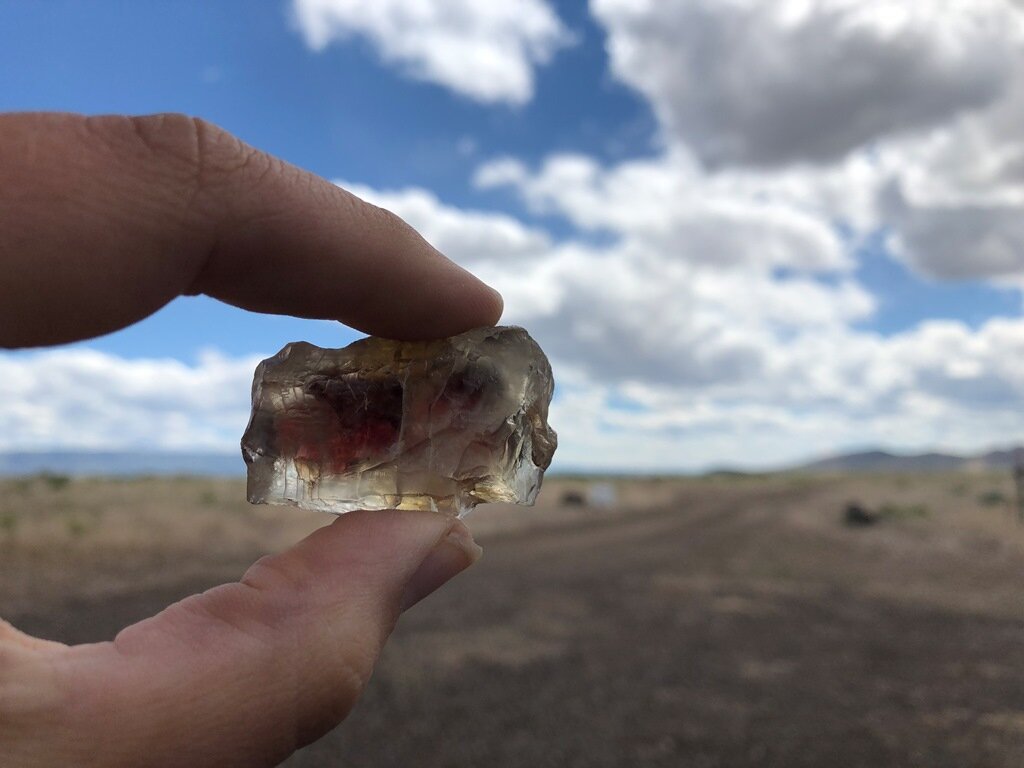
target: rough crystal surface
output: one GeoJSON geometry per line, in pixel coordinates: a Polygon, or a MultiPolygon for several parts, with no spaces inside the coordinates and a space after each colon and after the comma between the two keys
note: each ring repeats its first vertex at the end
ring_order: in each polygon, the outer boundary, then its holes
{"type": "Polygon", "coordinates": [[[288,504],[336,513],[360,509],[423,509],[461,515],[482,501],[533,504],[557,444],[556,433],[546,424],[554,379],[546,356],[524,329],[516,327],[484,327],[445,340],[403,343],[374,337],[358,341],[343,349],[323,349],[305,342],[293,342],[257,367],[253,383],[251,419],[242,439],[242,453],[248,467],[248,500],[253,503],[288,504]]]}

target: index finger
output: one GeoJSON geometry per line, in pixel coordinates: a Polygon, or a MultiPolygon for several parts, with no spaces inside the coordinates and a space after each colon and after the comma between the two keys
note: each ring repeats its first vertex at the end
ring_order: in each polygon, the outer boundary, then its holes
{"type": "Polygon", "coordinates": [[[0,116],[0,347],[19,347],[68,342],[116,330],[151,314],[178,295],[202,293],[249,310],[339,321],[368,333],[402,339],[443,337],[499,320],[501,296],[435,250],[398,217],[361,200],[325,180],[257,150],[209,123],[182,115],[84,117],[70,114],[26,113],[0,116]]]}

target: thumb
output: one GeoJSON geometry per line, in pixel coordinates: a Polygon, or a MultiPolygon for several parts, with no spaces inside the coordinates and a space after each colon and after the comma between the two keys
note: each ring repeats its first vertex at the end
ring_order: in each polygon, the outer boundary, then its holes
{"type": "Polygon", "coordinates": [[[352,512],[314,533],[287,552],[259,560],[238,583],[224,585],[177,603],[154,617],[124,630],[112,643],[68,649],[60,664],[66,676],[71,710],[58,740],[67,747],[69,765],[273,766],[296,749],[320,737],[347,715],[367,682],[380,651],[400,612],[474,562],[481,552],[461,522],[430,512],[352,512]],[[101,734],[118,734],[118,738],[102,738],[101,734]]]}

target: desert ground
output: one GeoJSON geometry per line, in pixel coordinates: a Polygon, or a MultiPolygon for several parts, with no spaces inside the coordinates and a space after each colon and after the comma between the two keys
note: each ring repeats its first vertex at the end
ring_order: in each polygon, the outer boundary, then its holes
{"type": "MultiPolygon", "coordinates": [[[[780,476],[600,480],[550,478],[536,508],[481,507],[468,520],[486,552],[479,564],[404,616],[360,705],[344,725],[291,759],[287,766],[523,766],[700,766],[1018,768],[1024,764],[1024,528],[1010,512],[1011,484],[1007,476],[967,474],[840,477],[780,476]],[[843,510],[854,499],[880,515],[877,523],[860,528],[844,525],[843,510]]],[[[124,626],[190,593],[238,576],[257,556],[284,547],[327,520],[323,515],[246,504],[241,481],[176,478],[107,480],[48,476],[0,480],[0,614],[27,631],[69,643],[109,639],[124,626]]]]}

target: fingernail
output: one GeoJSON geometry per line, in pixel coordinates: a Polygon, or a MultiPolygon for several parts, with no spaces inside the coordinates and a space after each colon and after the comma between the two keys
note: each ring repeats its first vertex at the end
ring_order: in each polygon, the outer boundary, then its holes
{"type": "Polygon", "coordinates": [[[421,564],[406,586],[400,610],[405,611],[436,590],[456,575],[477,561],[482,553],[482,548],[474,541],[468,528],[460,521],[456,521],[449,533],[441,540],[421,564]]]}

